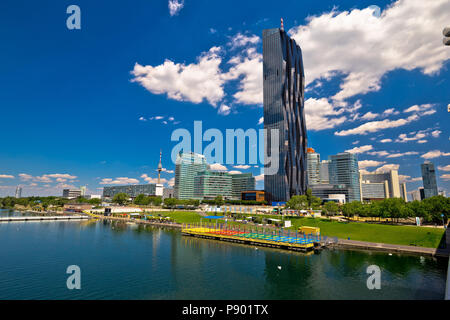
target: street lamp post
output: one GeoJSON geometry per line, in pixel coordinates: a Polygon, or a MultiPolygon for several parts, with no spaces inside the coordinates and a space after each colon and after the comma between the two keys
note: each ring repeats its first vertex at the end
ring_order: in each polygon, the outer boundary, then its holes
{"type": "Polygon", "coordinates": [[[443,29],[443,33],[444,37],[443,40],[443,44],[447,46],[450,46],[450,27],[447,27],[443,29]]]}

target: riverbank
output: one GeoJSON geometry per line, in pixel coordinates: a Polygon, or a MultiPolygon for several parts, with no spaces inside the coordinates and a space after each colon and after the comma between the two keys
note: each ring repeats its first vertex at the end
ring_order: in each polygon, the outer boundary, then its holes
{"type": "MultiPolygon", "coordinates": [[[[414,254],[430,256],[449,257],[450,255],[450,236],[448,229],[446,235],[447,248],[445,249],[431,248],[415,246],[382,243],[343,239],[338,237],[338,241],[332,245],[335,247],[346,249],[355,249],[366,250],[381,251],[391,253],[399,253],[414,254]]],[[[105,216],[96,216],[100,219],[118,221],[141,224],[181,229],[183,224],[175,222],[174,223],[156,222],[145,220],[115,217],[105,216]]],[[[185,223],[194,223],[198,221],[192,221],[190,222],[182,222],[185,223]]]]}

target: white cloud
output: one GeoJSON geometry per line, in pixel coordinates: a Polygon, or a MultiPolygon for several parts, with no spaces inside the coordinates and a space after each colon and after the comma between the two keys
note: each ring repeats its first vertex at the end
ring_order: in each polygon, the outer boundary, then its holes
{"type": "Polygon", "coordinates": [[[361,142],[358,140],[354,141],[353,140],[352,145],[360,144],[359,143],[361,142]]]}
{"type": "Polygon", "coordinates": [[[375,113],[373,113],[369,111],[370,112],[368,112],[364,115],[361,117],[361,119],[366,120],[371,120],[376,118],[379,117],[379,114],[375,113]]]}
{"type": "Polygon", "coordinates": [[[261,117],[258,121],[258,125],[260,125],[264,123],[264,117],[261,117]]]}
{"type": "Polygon", "coordinates": [[[362,169],[366,168],[379,166],[386,163],[385,161],[381,161],[367,160],[362,160],[364,161],[359,161],[358,164],[359,168],[362,169]]]}
{"type": "Polygon", "coordinates": [[[401,119],[393,120],[386,119],[379,121],[374,121],[365,123],[355,128],[341,131],[335,132],[335,135],[339,136],[356,135],[367,135],[365,134],[376,132],[384,129],[400,127],[419,119],[419,116],[416,114],[414,114],[405,119],[401,119]]]}
{"type": "Polygon", "coordinates": [[[383,139],[379,141],[382,143],[387,143],[392,142],[392,139],[388,138],[387,139],[383,139]]]}
{"type": "Polygon", "coordinates": [[[232,174],[242,174],[242,172],[240,171],[234,170],[232,170],[227,173],[232,174]]]}
{"type": "Polygon", "coordinates": [[[210,28],[209,31],[212,35],[213,34],[217,33],[217,30],[213,28],[210,28]]]}
{"type": "Polygon", "coordinates": [[[20,179],[24,181],[28,181],[32,179],[34,177],[31,175],[22,173],[20,174],[19,175],[20,179]]]}
{"type": "Polygon", "coordinates": [[[139,119],[141,121],[147,121],[147,119],[145,119],[145,118],[141,116],[139,119]]]}
{"type": "Polygon", "coordinates": [[[438,169],[444,171],[450,171],[450,165],[445,165],[447,166],[438,166],[438,169]]]}
{"type": "MultiPolygon", "coordinates": [[[[154,178],[150,177],[146,174],[142,174],[141,177],[145,181],[150,184],[157,184],[158,182],[158,178],[154,178]]],[[[163,178],[161,178],[160,181],[161,184],[168,183],[169,181],[167,179],[163,178]]]]}
{"type": "Polygon", "coordinates": [[[450,174],[444,174],[440,176],[440,178],[447,181],[448,180],[450,180],[450,174]]]}
{"type": "Polygon", "coordinates": [[[412,152],[396,153],[388,155],[387,158],[396,158],[406,156],[412,155],[416,155],[419,153],[417,152],[412,151],[412,152]]]}
{"type": "Polygon", "coordinates": [[[228,106],[224,104],[222,104],[219,109],[218,112],[218,114],[225,115],[225,116],[230,114],[231,110],[232,109],[228,106]]]}
{"type": "Polygon", "coordinates": [[[417,143],[421,144],[429,142],[426,140],[418,140],[417,143]]]}
{"type": "Polygon", "coordinates": [[[162,168],[162,172],[168,173],[169,174],[173,174],[174,172],[174,170],[169,170],[165,168],[162,168]]]}
{"type": "Polygon", "coordinates": [[[426,133],[419,132],[411,134],[410,134],[409,138],[407,134],[400,134],[398,138],[395,141],[395,142],[404,143],[409,141],[413,141],[420,140],[426,137],[427,135],[426,133]]]}
{"type": "Polygon", "coordinates": [[[390,154],[386,151],[371,151],[373,152],[368,152],[369,155],[372,155],[382,157],[389,155],[390,154]]]}
{"type": "Polygon", "coordinates": [[[397,164],[386,164],[376,169],[375,172],[388,172],[392,170],[397,170],[399,169],[399,165],[397,164]]]}
{"type": "Polygon", "coordinates": [[[224,82],[219,66],[222,60],[219,54],[221,48],[217,47],[212,47],[208,52],[204,52],[198,59],[197,63],[192,63],[188,65],[177,63],[167,60],[162,64],[155,67],[149,65],[145,66],[136,63],[132,72],[134,78],[130,81],[137,82],[149,91],[155,94],[166,94],[171,99],[182,101],[189,101],[193,103],[200,103],[206,99],[211,105],[216,106],[219,101],[224,97],[224,92],[223,88],[224,82]]]}
{"type": "Polygon", "coordinates": [[[385,116],[392,115],[396,115],[400,114],[400,112],[395,110],[394,108],[389,108],[391,109],[386,109],[383,113],[382,115],[385,116]]]}
{"type": "Polygon", "coordinates": [[[13,179],[16,178],[12,175],[0,174],[0,179],[13,179]]]}
{"type": "Polygon", "coordinates": [[[232,66],[227,73],[223,75],[223,79],[227,80],[227,81],[239,79],[238,91],[233,96],[236,103],[240,103],[246,105],[256,104],[261,105],[263,102],[263,83],[262,60],[262,55],[257,52],[255,48],[248,48],[243,53],[233,57],[227,62],[232,65],[232,66]]]}
{"type": "Polygon", "coordinates": [[[259,36],[253,35],[249,35],[251,36],[244,35],[241,33],[237,33],[236,35],[232,37],[230,42],[228,44],[232,49],[240,47],[244,47],[248,45],[253,45],[257,44],[260,40],[259,36]]]}
{"type": "Polygon", "coordinates": [[[168,5],[170,16],[173,16],[178,14],[184,6],[184,0],[169,0],[168,5]]]}
{"type": "Polygon", "coordinates": [[[217,171],[227,171],[228,169],[224,165],[217,163],[213,164],[210,165],[210,170],[217,171]]]}
{"type": "Polygon", "coordinates": [[[359,154],[364,153],[373,149],[373,146],[371,145],[363,145],[365,146],[355,147],[354,148],[347,150],[344,151],[347,152],[354,154],[359,154]]]}
{"type": "Polygon", "coordinates": [[[314,98],[310,98],[305,101],[305,108],[306,126],[308,130],[317,131],[333,128],[338,125],[346,121],[346,117],[341,115],[342,111],[337,109],[325,98],[316,99],[314,98]]]}
{"type": "Polygon", "coordinates": [[[120,177],[118,178],[113,179],[109,178],[105,178],[101,180],[100,184],[105,185],[120,185],[135,184],[139,183],[139,180],[132,178],[124,177],[120,177]]]}
{"type": "Polygon", "coordinates": [[[408,108],[404,110],[405,113],[409,113],[414,112],[420,113],[429,112],[430,109],[433,108],[434,105],[432,104],[424,104],[422,105],[415,105],[408,108]]]}
{"type": "Polygon", "coordinates": [[[434,130],[436,131],[431,132],[431,135],[436,138],[438,138],[442,132],[443,131],[438,130],[434,130]]]}
{"type": "Polygon", "coordinates": [[[264,181],[264,174],[259,174],[261,175],[255,176],[255,181],[264,181]]]}
{"type": "Polygon", "coordinates": [[[341,12],[332,12],[310,17],[307,25],[296,27],[290,30],[293,37],[302,47],[304,62],[308,69],[307,85],[318,79],[331,77],[341,73],[345,77],[340,85],[340,90],[333,98],[337,100],[344,100],[355,95],[380,90],[382,76],[392,70],[401,69],[409,70],[418,69],[426,75],[433,75],[441,69],[443,62],[450,58],[450,51],[442,43],[440,29],[450,21],[450,2],[446,0],[425,1],[419,0],[400,0],[395,2],[382,12],[380,17],[375,17],[373,8],[357,9],[341,12]]]}
{"type": "Polygon", "coordinates": [[[250,168],[252,166],[248,165],[236,165],[232,167],[238,169],[243,169],[245,170],[250,168]]]}
{"type": "Polygon", "coordinates": [[[431,159],[443,156],[450,156],[450,153],[441,152],[440,150],[432,150],[422,155],[421,157],[425,159],[431,159]]]}

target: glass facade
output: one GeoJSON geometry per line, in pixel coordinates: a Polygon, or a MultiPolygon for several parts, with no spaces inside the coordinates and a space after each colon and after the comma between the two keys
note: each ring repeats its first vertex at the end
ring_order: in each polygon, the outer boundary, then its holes
{"type": "Polygon", "coordinates": [[[387,194],[386,198],[401,198],[402,196],[400,190],[400,186],[398,174],[398,170],[391,170],[387,172],[375,173],[362,174],[361,181],[369,183],[383,183],[387,180],[387,194]]]}
{"type": "Polygon", "coordinates": [[[207,170],[207,164],[205,156],[191,152],[189,153],[180,153],[177,157],[176,162],[175,175],[174,196],[178,199],[195,199],[195,182],[194,180],[197,173],[202,172],[207,170]]]}
{"type": "Polygon", "coordinates": [[[225,199],[232,199],[232,177],[228,172],[211,171],[207,170],[202,172],[197,173],[194,179],[194,196],[193,198],[201,200],[206,199],[213,199],[219,195],[220,195],[225,199]]]}
{"type": "Polygon", "coordinates": [[[320,164],[320,183],[324,184],[328,184],[330,180],[329,179],[329,160],[322,160],[320,164]]]}
{"type": "Polygon", "coordinates": [[[312,185],[319,184],[321,183],[320,172],[320,154],[317,153],[313,151],[308,151],[307,154],[307,169],[308,181],[308,185],[312,185]]]}
{"type": "Polygon", "coordinates": [[[330,156],[329,171],[330,184],[337,185],[341,184],[346,185],[349,189],[348,195],[346,199],[347,202],[356,201],[361,201],[359,172],[358,161],[356,154],[346,153],[341,153],[339,154],[330,156]]]}
{"type": "Polygon", "coordinates": [[[103,192],[103,197],[113,198],[116,194],[121,193],[125,193],[129,195],[131,197],[136,197],[140,194],[143,194],[148,196],[152,196],[156,195],[156,184],[147,184],[143,185],[132,185],[120,186],[104,187],[103,192]]]}
{"type": "Polygon", "coordinates": [[[304,73],[301,48],[289,37],[283,29],[276,28],[263,30],[263,76],[264,110],[264,127],[266,131],[266,153],[270,154],[271,146],[271,129],[278,129],[279,135],[279,149],[278,170],[277,174],[265,174],[264,182],[266,192],[270,194],[272,201],[288,201],[291,196],[305,194],[307,186],[307,161],[306,157],[307,137],[304,109],[304,73]]]}
{"type": "Polygon", "coordinates": [[[251,173],[244,173],[242,174],[232,174],[232,198],[235,200],[240,200],[241,198],[241,193],[244,191],[255,190],[255,179],[251,173]]]}
{"type": "Polygon", "coordinates": [[[423,197],[424,199],[439,195],[438,194],[438,191],[436,177],[436,171],[433,163],[428,162],[421,165],[422,176],[423,182],[423,197]]]}

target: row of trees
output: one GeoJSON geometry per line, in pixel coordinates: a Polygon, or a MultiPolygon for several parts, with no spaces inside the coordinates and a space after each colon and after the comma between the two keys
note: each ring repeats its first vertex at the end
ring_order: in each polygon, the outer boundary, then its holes
{"type": "Polygon", "coordinates": [[[356,201],[344,204],[341,208],[342,213],[344,216],[351,217],[357,215],[361,217],[369,217],[382,219],[385,218],[391,218],[397,221],[402,218],[418,217],[422,218],[425,223],[439,223],[446,222],[450,214],[450,199],[442,196],[436,196],[419,201],[406,202],[402,199],[398,198],[391,198],[366,204],[356,201]]]}
{"type": "Polygon", "coordinates": [[[294,196],[285,204],[287,208],[296,210],[315,209],[320,209],[324,215],[331,215],[342,214],[347,217],[351,217],[356,216],[377,218],[381,219],[386,218],[391,218],[398,221],[400,218],[421,217],[426,224],[431,222],[438,223],[446,222],[450,213],[450,199],[442,196],[437,196],[419,201],[406,202],[402,199],[398,198],[390,198],[379,201],[375,201],[370,203],[362,203],[358,201],[354,201],[343,205],[339,205],[333,202],[328,202],[322,205],[321,199],[311,195],[308,191],[306,195],[294,196]]]}

